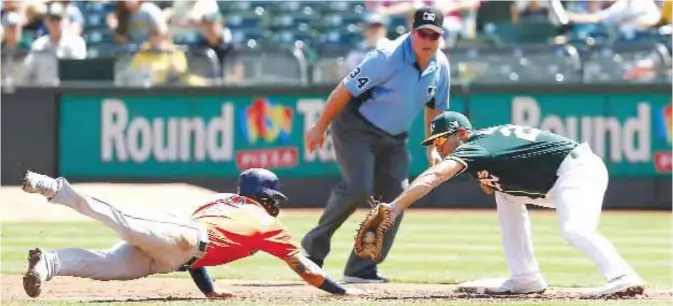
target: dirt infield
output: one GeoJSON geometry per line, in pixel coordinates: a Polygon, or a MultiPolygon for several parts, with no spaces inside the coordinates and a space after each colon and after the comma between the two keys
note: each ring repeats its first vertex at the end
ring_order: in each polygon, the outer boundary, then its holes
{"type": "MultiPolygon", "coordinates": [[[[236,295],[231,301],[269,304],[284,303],[307,303],[314,304],[320,301],[337,301],[344,300],[352,302],[363,301],[412,301],[437,302],[456,299],[468,299],[472,301],[501,299],[534,301],[555,300],[572,300],[579,299],[576,289],[553,289],[544,294],[538,294],[522,296],[491,296],[456,292],[453,285],[425,284],[382,284],[356,285],[355,287],[371,290],[368,295],[360,297],[335,297],[299,282],[217,281],[218,287],[228,289],[236,295]]],[[[140,301],[197,300],[204,299],[189,279],[159,278],[148,278],[126,282],[105,282],[66,277],[61,277],[51,281],[43,289],[42,295],[36,300],[47,301],[74,301],[95,302],[140,301]]],[[[23,290],[21,275],[2,275],[2,301],[22,301],[33,300],[26,296],[23,290]]],[[[653,300],[670,299],[673,295],[671,291],[646,291],[646,295],[630,298],[640,300],[653,300]]]]}

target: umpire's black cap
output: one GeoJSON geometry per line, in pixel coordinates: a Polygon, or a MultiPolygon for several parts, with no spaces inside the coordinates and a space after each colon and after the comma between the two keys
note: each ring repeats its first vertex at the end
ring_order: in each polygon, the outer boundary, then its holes
{"type": "Polygon", "coordinates": [[[417,10],[414,14],[413,29],[417,30],[422,29],[429,29],[438,33],[443,33],[444,16],[441,10],[435,7],[424,7],[417,10]]]}

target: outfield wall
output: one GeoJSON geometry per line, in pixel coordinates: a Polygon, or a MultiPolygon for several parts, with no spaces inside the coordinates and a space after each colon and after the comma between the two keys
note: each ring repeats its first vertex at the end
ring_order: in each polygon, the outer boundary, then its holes
{"type": "MultiPolygon", "coordinates": [[[[283,178],[283,190],[292,198],[291,205],[301,207],[322,207],[339,175],[330,141],[324,149],[312,154],[307,152],[303,143],[303,133],[319,116],[323,103],[331,88],[314,86],[309,88],[164,88],[160,89],[100,88],[20,88],[12,93],[2,93],[1,124],[1,181],[3,185],[16,185],[23,171],[29,169],[68,177],[73,181],[146,182],[189,182],[219,191],[232,190],[239,170],[250,167],[265,167],[273,169],[283,178]]],[[[524,124],[551,130],[588,143],[605,160],[612,177],[605,203],[605,208],[671,209],[671,88],[666,85],[621,85],[493,86],[451,87],[451,109],[467,113],[477,127],[508,123],[524,124]]],[[[445,184],[422,201],[418,206],[431,207],[494,207],[492,198],[484,196],[474,181],[465,179],[445,184]]],[[[427,167],[423,148],[418,145],[423,137],[422,116],[418,116],[413,126],[408,148],[411,159],[410,176],[415,176],[427,167]]]]}

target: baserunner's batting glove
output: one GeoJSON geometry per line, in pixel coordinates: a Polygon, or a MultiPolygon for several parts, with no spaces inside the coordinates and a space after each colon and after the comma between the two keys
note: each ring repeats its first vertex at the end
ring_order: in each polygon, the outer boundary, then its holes
{"type": "Polygon", "coordinates": [[[489,195],[493,193],[493,189],[489,186],[482,183],[480,183],[480,187],[485,194],[489,195]]]}
{"type": "Polygon", "coordinates": [[[382,253],[383,241],[384,232],[391,228],[395,221],[395,217],[392,208],[387,204],[371,199],[370,205],[373,207],[367,214],[364,221],[360,225],[355,237],[354,253],[360,257],[374,260],[376,262],[380,262],[382,253]]]}

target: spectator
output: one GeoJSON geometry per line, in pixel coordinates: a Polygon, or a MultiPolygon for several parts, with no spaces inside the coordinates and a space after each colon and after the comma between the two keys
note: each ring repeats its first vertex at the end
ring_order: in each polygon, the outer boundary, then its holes
{"type": "Polygon", "coordinates": [[[204,16],[219,13],[219,8],[216,0],[182,0],[180,1],[174,1],[172,6],[164,10],[164,14],[169,23],[170,30],[173,35],[184,35],[193,32],[198,29],[204,16]]]}
{"type": "Polygon", "coordinates": [[[119,73],[116,81],[118,85],[145,86],[168,85],[179,85],[200,86],[210,84],[211,80],[195,75],[190,75],[187,59],[184,51],[178,49],[173,43],[170,34],[165,30],[154,29],[150,34],[149,40],[141,46],[140,50],[133,57],[127,70],[119,73]]]}
{"type": "Polygon", "coordinates": [[[444,40],[444,45],[439,48],[443,48],[446,46],[453,46],[458,36],[461,35],[466,38],[474,38],[476,35],[476,17],[480,4],[480,0],[436,0],[436,5],[445,14],[443,27],[445,31],[444,40]]]}
{"type": "Polygon", "coordinates": [[[3,33],[1,46],[2,62],[0,66],[2,70],[1,75],[3,83],[7,85],[7,81],[12,79],[21,72],[17,70],[21,68],[22,55],[20,51],[22,49],[27,49],[28,45],[21,40],[21,24],[19,12],[10,11],[2,16],[3,33]]]}
{"type": "MultiPolygon", "coordinates": [[[[55,0],[50,3],[58,2],[62,3],[66,8],[66,18],[64,26],[66,31],[72,34],[77,35],[81,35],[85,21],[82,13],[76,4],[71,1],[67,0],[55,0]]],[[[46,26],[42,23],[38,29],[36,35],[37,37],[42,36],[47,34],[46,26]]]]}
{"type": "Polygon", "coordinates": [[[511,4],[510,10],[512,23],[517,24],[523,19],[534,20],[549,20],[550,9],[551,1],[525,0],[518,0],[511,4]]]}
{"type": "Polygon", "coordinates": [[[2,40],[2,52],[11,52],[22,49],[28,49],[29,45],[26,41],[21,39],[22,28],[21,19],[19,13],[11,11],[13,12],[8,12],[2,16],[3,35],[2,40]]]}
{"type": "MultiPolygon", "coordinates": [[[[571,1],[566,4],[566,9],[568,12],[581,13],[595,13],[601,10],[605,6],[605,2],[602,2],[586,0],[587,1],[571,1]]],[[[600,25],[592,23],[575,23],[572,28],[572,36],[576,38],[583,39],[594,35],[600,31],[600,25]]]]}
{"type": "Polygon", "coordinates": [[[26,69],[26,73],[22,79],[27,82],[44,85],[54,85],[58,84],[58,61],[55,59],[84,59],[86,56],[86,44],[82,37],[69,33],[64,30],[65,20],[67,16],[67,9],[60,3],[56,2],[49,5],[45,17],[45,24],[48,31],[48,35],[37,38],[31,46],[31,50],[24,62],[26,69]]]}
{"type": "Polygon", "coordinates": [[[343,67],[342,76],[353,70],[364,58],[368,52],[377,48],[382,47],[382,45],[391,42],[386,36],[387,32],[388,18],[382,15],[369,13],[365,15],[363,19],[362,25],[364,37],[364,41],[358,44],[356,48],[348,53],[343,67]]]}
{"type": "Polygon", "coordinates": [[[2,12],[11,11],[15,11],[19,13],[22,20],[23,27],[22,28],[22,36],[37,38],[36,32],[43,23],[43,21],[47,7],[43,1],[39,0],[29,0],[25,1],[6,1],[7,10],[2,12]]]}
{"type": "Polygon", "coordinates": [[[231,30],[224,26],[224,21],[223,16],[218,12],[203,15],[201,19],[201,32],[195,46],[212,49],[215,52],[220,66],[223,68],[225,76],[228,82],[235,82],[243,79],[243,65],[236,60],[236,56],[234,48],[231,30]]]}
{"type": "Polygon", "coordinates": [[[381,1],[366,1],[365,4],[366,8],[369,12],[386,16],[404,16],[407,21],[407,29],[411,29],[413,21],[413,13],[418,9],[425,6],[432,6],[435,1],[433,0],[383,0],[381,1]]]}
{"type": "Polygon", "coordinates": [[[163,13],[159,7],[152,2],[148,2],[136,0],[123,0],[116,3],[116,7],[115,12],[110,14],[107,21],[108,25],[115,33],[115,38],[118,43],[127,43],[140,45],[149,40],[150,33],[155,32],[165,33],[167,30],[167,24],[163,13]]]}
{"type": "Polygon", "coordinates": [[[169,85],[179,83],[181,79],[188,71],[188,66],[186,57],[184,52],[177,49],[173,43],[166,29],[162,30],[155,28],[150,33],[149,40],[141,45],[140,50],[134,55],[128,68],[125,74],[125,82],[129,85],[169,85]]]}
{"type": "Polygon", "coordinates": [[[672,22],[673,6],[673,0],[661,0],[660,5],[660,17],[656,23],[650,24],[644,24],[645,27],[655,27],[670,26],[672,22]]]}
{"type": "Polygon", "coordinates": [[[216,12],[211,14],[203,15],[201,19],[201,32],[196,43],[197,46],[212,49],[215,53],[220,63],[224,63],[225,58],[233,49],[232,38],[232,34],[230,29],[224,26],[223,21],[223,16],[218,12],[216,12]]]}
{"type": "Polygon", "coordinates": [[[367,10],[372,13],[388,16],[399,16],[401,15],[413,18],[413,14],[415,11],[417,9],[424,6],[431,6],[433,2],[432,0],[385,0],[381,1],[366,1],[365,4],[367,10]]]}
{"type": "Polygon", "coordinates": [[[2,7],[0,10],[0,14],[3,18],[7,12],[19,12],[18,1],[7,0],[3,0],[5,1],[2,1],[2,7]]]}
{"type": "Polygon", "coordinates": [[[618,0],[607,8],[595,13],[575,13],[569,12],[568,15],[569,20],[576,23],[601,23],[606,26],[612,27],[617,29],[622,39],[628,40],[632,40],[636,38],[640,32],[647,29],[659,21],[661,14],[654,0],[618,0]]]}
{"type": "Polygon", "coordinates": [[[660,14],[661,12],[660,18],[658,22],[655,26],[671,25],[672,21],[673,7],[673,0],[663,0],[661,5],[660,14]]]}

